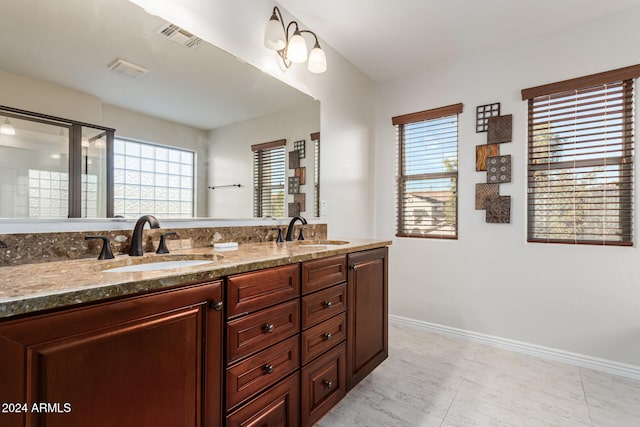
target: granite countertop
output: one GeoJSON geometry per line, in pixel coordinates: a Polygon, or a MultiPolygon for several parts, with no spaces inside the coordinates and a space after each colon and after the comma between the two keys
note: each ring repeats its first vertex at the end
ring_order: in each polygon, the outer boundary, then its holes
{"type": "Polygon", "coordinates": [[[237,251],[215,251],[212,247],[173,251],[167,255],[146,254],[141,257],[118,256],[113,260],[103,260],[89,259],[52,262],[5,267],[0,267],[0,318],[4,318],[67,306],[167,288],[186,283],[195,283],[239,273],[288,264],[319,258],[392,245],[391,241],[364,239],[349,239],[347,244],[307,244],[316,242],[306,241],[302,243],[298,241],[290,242],[240,243],[237,251]],[[211,263],[179,268],[137,272],[107,272],[103,270],[134,264],[188,259],[210,260],[211,263]]]}

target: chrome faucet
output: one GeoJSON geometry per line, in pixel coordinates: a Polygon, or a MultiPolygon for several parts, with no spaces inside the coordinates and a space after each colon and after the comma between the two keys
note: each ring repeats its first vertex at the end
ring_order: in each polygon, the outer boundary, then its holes
{"type": "Polygon", "coordinates": [[[306,225],[307,223],[306,219],[300,216],[295,216],[290,222],[286,233],[286,237],[285,240],[288,241],[292,241],[293,239],[293,235],[294,223],[299,220],[303,225],[306,225]]]}
{"type": "Polygon", "coordinates": [[[150,215],[144,215],[139,218],[136,223],[133,231],[130,249],[129,256],[143,256],[142,241],[143,231],[144,225],[148,222],[151,229],[157,229],[161,227],[158,221],[154,216],[150,215]]]}

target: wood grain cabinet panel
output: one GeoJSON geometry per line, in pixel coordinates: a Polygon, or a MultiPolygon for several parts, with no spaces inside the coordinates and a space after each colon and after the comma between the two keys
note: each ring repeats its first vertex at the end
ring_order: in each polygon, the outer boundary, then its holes
{"type": "Polygon", "coordinates": [[[221,367],[222,313],[210,307],[210,303],[222,301],[222,283],[215,282],[149,295],[136,297],[2,323],[0,327],[0,355],[1,401],[6,402],[24,402],[31,406],[34,402],[59,403],[61,412],[28,413],[10,417],[0,416],[2,426],[98,427],[155,425],[160,426],[219,426],[222,421],[221,394],[222,371],[221,367]]]}
{"type": "Polygon", "coordinates": [[[342,344],[302,368],[301,375],[301,419],[303,427],[311,426],[318,420],[346,395],[346,345],[342,344]]]}
{"type": "Polygon", "coordinates": [[[227,317],[231,318],[250,313],[295,298],[299,297],[300,289],[299,268],[298,263],[284,266],[230,276],[227,280],[227,317]]]}
{"type": "Polygon", "coordinates": [[[388,321],[387,248],[381,248],[349,254],[348,258],[349,268],[348,291],[348,334],[347,338],[348,346],[348,389],[350,390],[376,367],[388,357],[388,321]]]}
{"type": "Polygon", "coordinates": [[[305,364],[324,352],[345,340],[347,335],[346,313],[342,313],[307,330],[302,333],[301,346],[302,363],[305,364]]]}
{"type": "Polygon", "coordinates": [[[259,353],[227,369],[226,375],[227,383],[227,393],[226,398],[228,411],[245,400],[262,391],[276,382],[297,370],[300,364],[299,337],[294,336],[259,353]]]}
{"type": "Polygon", "coordinates": [[[238,409],[226,417],[226,427],[294,427],[298,426],[299,420],[299,374],[296,373],[238,409]]]}
{"type": "Polygon", "coordinates": [[[346,281],[347,277],[347,264],[345,255],[340,255],[308,261],[302,263],[302,294],[305,295],[334,285],[346,281]]]}
{"type": "Polygon", "coordinates": [[[227,322],[227,362],[230,363],[256,352],[296,334],[300,331],[299,312],[299,300],[294,300],[227,322]]]}
{"type": "Polygon", "coordinates": [[[342,284],[302,297],[301,321],[303,329],[310,327],[334,316],[346,310],[347,306],[347,284],[342,284]]]}

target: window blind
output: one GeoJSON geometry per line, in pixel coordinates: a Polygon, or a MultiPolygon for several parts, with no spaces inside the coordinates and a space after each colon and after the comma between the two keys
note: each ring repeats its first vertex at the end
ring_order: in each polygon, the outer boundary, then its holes
{"type": "MultiPolygon", "coordinates": [[[[634,86],[632,78],[568,89],[560,81],[555,92],[532,96],[528,101],[528,240],[532,242],[575,243],[610,245],[632,245],[633,229],[633,202],[634,86]]],[[[579,80],[574,78],[572,86],[579,86],[579,80]]]]}
{"type": "Polygon", "coordinates": [[[458,115],[462,110],[462,103],[450,106],[396,117],[391,121],[396,127],[396,136],[398,151],[397,166],[398,170],[397,183],[397,237],[457,238],[458,126],[458,115]]]}
{"type": "Polygon", "coordinates": [[[285,181],[286,177],[285,162],[285,139],[263,144],[260,144],[252,146],[254,157],[254,217],[285,217],[285,181]]]}

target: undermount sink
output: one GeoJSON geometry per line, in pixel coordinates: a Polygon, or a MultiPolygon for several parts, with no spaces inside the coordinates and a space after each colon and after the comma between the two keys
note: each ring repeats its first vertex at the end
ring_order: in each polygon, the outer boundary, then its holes
{"type": "Polygon", "coordinates": [[[177,260],[175,261],[167,261],[153,262],[112,268],[102,271],[106,272],[135,272],[152,271],[188,267],[210,263],[213,261],[201,260],[177,260]]]}
{"type": "Polygon", "coordinates": [[[223,257],[219,255],[192,254],[188,255],[175,254],[177,255],[152,255],[148,257],[122,257],[121,259],[107,262],[106,265],[102,265],[101,271],[112,273],[121,273],[144,272],[191,267],[212,263],[223,257]]]}
{"type": "Polygon", "coordinates": [[[318,246],[339,245],[344,245],[349,243],[348,241],[338,240],[303,240],[297,242],[301,245],[318,246]]]}

